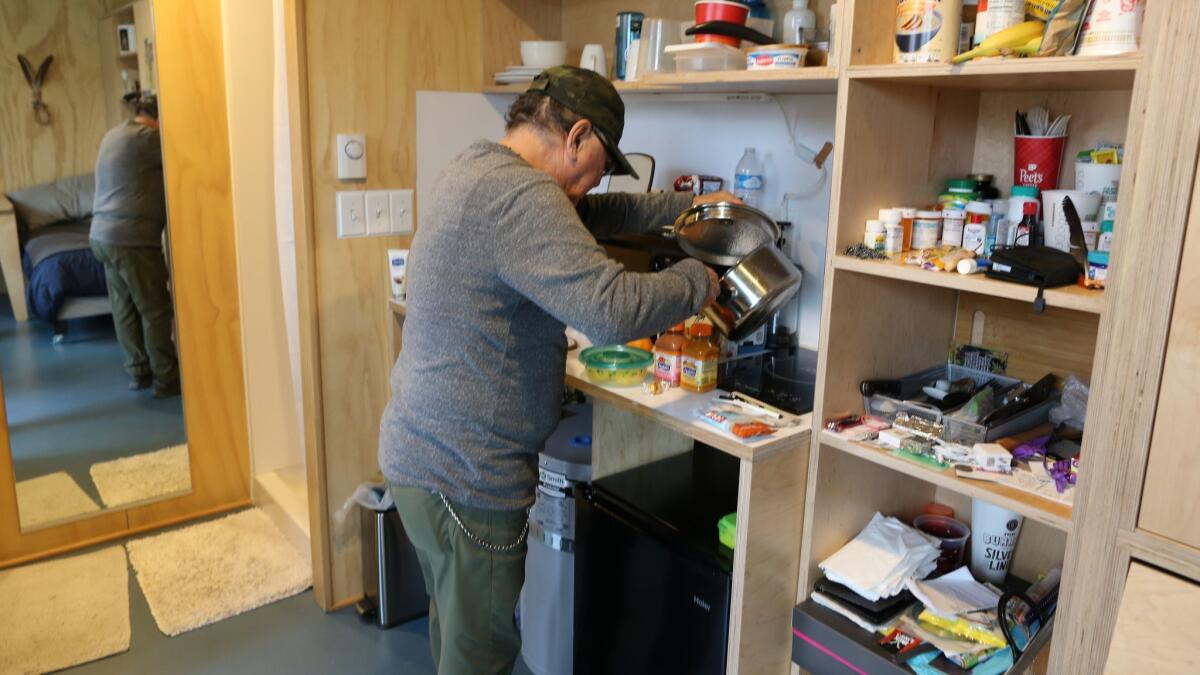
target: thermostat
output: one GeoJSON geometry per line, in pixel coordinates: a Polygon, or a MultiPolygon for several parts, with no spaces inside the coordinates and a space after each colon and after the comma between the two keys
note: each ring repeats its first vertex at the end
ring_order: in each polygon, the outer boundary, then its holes
{"type": "Polygon", "coordinates": [[[361,180],[366,178],[366,156],[365,139],[363,134],[337,134],[336,143],[338,158],[338,180],[361,180]]]}

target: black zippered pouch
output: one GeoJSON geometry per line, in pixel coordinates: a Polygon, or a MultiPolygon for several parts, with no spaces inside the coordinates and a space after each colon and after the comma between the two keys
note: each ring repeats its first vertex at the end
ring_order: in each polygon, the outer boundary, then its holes
{"type": "Polygon", "coordinates": [[[995,251],[990,259],[992,264],[986,273],[989,277],[1038,287],[1038,293],[1034,305],[1037,312],[1043,312],[1045,305],[1043,294],[1044,289],[1074,284],[1083,271],[1073,255],[1051,247],[1042,246],[1014,248],[995,251]]]}

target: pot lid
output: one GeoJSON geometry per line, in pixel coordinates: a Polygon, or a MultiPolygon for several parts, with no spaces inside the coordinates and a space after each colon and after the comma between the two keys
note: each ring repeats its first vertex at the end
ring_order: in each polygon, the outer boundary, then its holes
{"type": "Polygon", "coordinates": [[[773,244],[780,238],[780,228],[771,218],[761,211],[750,206],[728,202],[716,202],[693,206],[679,216],[675,223],[674,232],[679,246],[689,255],[706,263],[728,267],[735,265],[744,257],[764,245],[773,244]]]}

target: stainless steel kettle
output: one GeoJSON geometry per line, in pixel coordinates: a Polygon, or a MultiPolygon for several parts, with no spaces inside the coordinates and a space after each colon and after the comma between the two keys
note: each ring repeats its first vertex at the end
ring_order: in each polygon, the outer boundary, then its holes
{"type": "Polygon", "coordinates": [[[720,280],[720,292],[714,304],[704,308],[701,312],[730,340],[740,340],[752,334],[800,290],[803,273],[772,243],[763,245],[744,257],[735,265],[727,270],[720,280]]]}

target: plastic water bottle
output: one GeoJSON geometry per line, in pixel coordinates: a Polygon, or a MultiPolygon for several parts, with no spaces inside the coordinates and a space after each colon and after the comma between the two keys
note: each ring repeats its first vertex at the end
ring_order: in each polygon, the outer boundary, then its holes
{"type": "Polygon", "coordinates": [[[783,20],[783,30],[782,41],[787,44],[807,44],[815,41],[816,23],[814,12],[808,8],[809,0],[793,0],[791,9],[787,11],[783,20]]]}
{"type": "Polygon", "coordinates": [[[734,195],[750,206],[758,208],[761,204],[764,185],[762,165],[757,156],[754,148],[748,146],[735,169],[734,195]]]}

